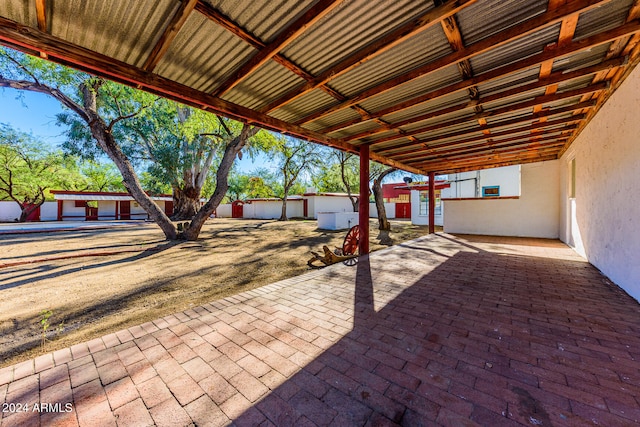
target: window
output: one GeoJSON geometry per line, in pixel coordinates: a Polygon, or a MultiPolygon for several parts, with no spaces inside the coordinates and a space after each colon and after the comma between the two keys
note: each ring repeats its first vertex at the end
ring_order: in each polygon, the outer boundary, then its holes
{"type": "MultiPolygon", "coordinates": [[[[419,216],[428,216],[428,191],[420,191],[420,195],[419,197],[420,203],[419,216]]],[[[441,194],[441,190],[436,190],[435,195],[435,208],[434,215],[441,215],[442,213],[441,194]]]]}
{"type": "Polygon", "coordinates": [[[500,186],[484,186],[486,187],[482,187],[482,197],[499,197],[500,195],[500,186]]]}
{"type": "Polygon", "coordinates": [[[575,183],[576,179],[576,163],[575,158],[571,160],[571,181],[570,194],[569,198],[575,198],[576,196],[576,187],[575,183]]]}

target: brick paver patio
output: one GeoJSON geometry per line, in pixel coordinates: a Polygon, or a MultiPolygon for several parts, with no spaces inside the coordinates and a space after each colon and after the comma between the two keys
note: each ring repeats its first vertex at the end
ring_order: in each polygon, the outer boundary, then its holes
{"type": "Polygon", "coordinates": [[[640,423],[640,306],[566,246],[556,241],[436,234],[373,254],[355,267],[336,265],[134,327],[0,370],[0,400],[3,404],[2,426],[137,426],[296,425],[461,425],[622,426],[640,423]],[[25,412],[15,405],[27,405],[25,412]]]}

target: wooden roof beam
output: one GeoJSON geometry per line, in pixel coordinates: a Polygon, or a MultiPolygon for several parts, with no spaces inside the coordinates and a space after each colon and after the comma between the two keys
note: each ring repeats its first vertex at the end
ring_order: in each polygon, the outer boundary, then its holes
{"type": "MultiPolygon", "coordinates": [[[[552,11],[548,11],[543,14],[473,44],[461,50],[445,56],[387,81],[377,86],[366,90],[344,102],[321,110],[297,121],[296,124],[302,125],[326,116],[388,91],[432,72],[440,70],[509,42],[513,40],[559,22],[567,16],[586,11],[598,6],[603,1],[595,3],[585,0],[571,2],[564,6],[552,11]]],[[[548,52],[543,52],[526,59],[499,68],[501,75],[518,71],[514,68],[522,69],[524,64],[538,64],[547,60],[568,55],[624,36],[638,31],[639,24],[635,22],[575,42],[565,48],[558,48],[548,52]],[[509,71],[511,66],[515,70],[509,71]]],[[[484,73],[481,78],[485,79],[485,75],[490,73],[484,73]]]]}
{"type": "MultiPolygon", "coordinates": [[[[569,113],[582,110],[586,108],[591,108],[595,106],[595,101],[589,101],[569,106],[546,111],[499,122],[489,125],[492,128],[498,128],[532,122],[538,120],[542,117],[552,116],[569,113]]],[[[434,137],[423,139],[418,144],[409,142],[401,144],[396,144],[391,147],[378,149],[375,152],[382,155],[392,155],[392,152],[399,149],[404,149],[412,147],[421,146],[425,147],[429,142],[436,142],[451,138],[455,138],[470,135],[476,135],[481,129],[475,128],[473,129],[466,129],[439,135],[434,137]]],[[[573,116],[569,119],[562,119],[568,122],[578,121],[582,119],[586,119],[586,114],[573,116]]],[[[480,139],[484,139],[483,135],[480,139]]],[[[458,143],[456,141],[451,144],[458,143]]]]}
{"type": "MultiPolygon", "coordinates": [[[[559,101],[571,98],[585,94],[604,90],[608,88],[608,84],[605,81],[600,83],[583,88],[550,95],[543,95],[530,100],[507,106],[494,110],[486,110],[480,113],[476,113],[469,117],[454,120],[405,132],[406,136],[413,136],[430,131],[442,129],[480,119],[495,118],[507,114],[511,114],[515,111],[534,107],[535,105],[559,101]]],[[[369,144],[374,145],[396,139],[398,136],[388,136],[375,141],[369,144]]]]}
{"type": "Polygon", "coordinates": [[[186,22],[190,14],[194,9],[198,1],[199,0],[183,0],[167,25],[163,33],[150,54],[147,58],[142,68],[147,71],[153,71],[159,62],[169,49],[170,45],[186,22]]]}
{"type": "MultiPolygon", "coordinates": [[[[462,154],[454,156],[448,156],[439,158],[433,160],[445,160],[452,163],[468,160],[473,160],[479,157],[496,155],[517,154],[525,154],[533,151],[544,150],[551,148],[559,149],[565,143],[568,138],[547,137],[532,141],[533,136],[529,136],[529,141],[518,144],[513,144],[506,146],[491,148],[486,148],[478,149],[467,154],[462,154]]],[[[408,164],[427,164],[428,162],[413,161],[408,164]]]]}
{"type": "MultiPolygon", "coordinates": [[[[427,161],[445,157],[452,154],[457,154],[471,152],[477,149],[486,149],[492,147],[499,147],[505,144],[521,144],[523,139],[529,139],[533,135],[529,134],[519,135],[501,139],[495,139],[508,133],[502,132],[500,133],[492,134],[490,139],[486,142],[458,147],[458,145],[462,145],[465,143],[458,143],[450,145],[436,146],[430,148],[427,155],[427,150],[417,150],[410,158],[417,161],[427,161]],[[419,154],[426,153],[423,155],[419,154]]],[[[542,136],[556,134],[561,134],[565,132],[571,132],[578,127],[574,124],[563,128],[545,129],[535,134],[535,136],[542,136]]],[[[389,157],[399,161],[404,161],[404,155],[390,155],[389,157]]],[[[487,140],[483,136],[481,140],[487,140]]]]}
{"type": "Polygon", "coordinates": [[[495,167],[504,166],[508,164],[519,164],[558,159],[558,147],[552,147],[535,153],[531,151],[519,154],[511,154],[507,153],[502,155],[498,154],[479,157],[470,160],[455,162],[447,162],[425,163],[418,166],[424,170],[437,170],[441,173],[452,173],[465,171],[485,169],[495,167]]]}
{"type": "MultiPolygon", "coordinates": [[[[388,124],[377,129],[366,131],[340,139],[342,142],[348,142],[371,136],[410,124],[444,115],[470,107],[476,104],[481,105],[501,99],[504,99],[534,90],[578,78],[591,74],[617,67],[626,63],[626,57],[609,60],[605,62],[581,69],[565,73],[561,71],[557,71],[545,79],[490,95],[482,98],[477,101],[468,102],[449,107],[422,115],[417,116],[398,122],[388,124]]],[[[371,119],[382,117],[390,113],[386,110],[371,114],[371,119]]],[[[337,125],[329,129],[323,129],[323,133],[329,133],[342,128],[342,125],[337,125]]]]}
{"type": "Polygon", "coordinates": [[[315,89],[329,82],[333,79],[351,70],[421,32],[437,24],[444,19],[455,14],[464,8],[476,2],[478,0],[447,0],[420,16],[390,32],[329,69],[323,72],[312,80],[293,89],[264,107],[260,111],[264,113],[270,112],[285,105],[315,89]]]}
{"type": "MultiPolygon", "coordinates": [[[[640,59],[640,34],[635,34],[627,37],[619,38],[612,43],[607,53],[607,58],[613,57],[617,55],[629,55],[631,63],[635,65],[640,59]]],[[[606,73],[604,72],[594,76],[593,82],[610,79],[613,88],[617,88],[619,84],[629,73],[633,66],[630,66],[606,73]]],[[[589,112],[590,116],[581,127],[562,149],[559,155],[563,155],[575,139],[589,122],[613,91],[601,94],[598,98],[596,108],[589,112]]],[[[640,18],[640,0],[635,0],[630,8],[626,19],[626,23],[637,22],[640,18]]]]}
{"type": "MultiPolygon", "coordinates": [[[[46,4],[46,0],[35,0],[36,13],[37,23],[38,29],[43,32],[47,32],[47,23],[46,4]]],[[[47,57],[46,53],[40,51],[40,57],[46,59],[47,57]]]]}
{"type": "Polygon", "coordinates": [[[267,44],[245,63],[214,91],[214,96],[222,96],[245,79],[249,75],[277,54],[309,28],[341,4],[343,0],[319,0],[316,4],[306,11],[290,25],[285,28],[276,36],[274,40],[267,44]]]}
{"type": "Polygon", "coordinates": [[[555,160],[559,157],[554,153],[541,156],[525,159],[505,160],[485,161],[485,163],[481,163],[466,165],[458,165],[455,167],[448,167],[444,165],[437,166],[441,168],[439,173],[444,174],[457,173],[482,170],[492,168],[524,164],[555,160]]]}

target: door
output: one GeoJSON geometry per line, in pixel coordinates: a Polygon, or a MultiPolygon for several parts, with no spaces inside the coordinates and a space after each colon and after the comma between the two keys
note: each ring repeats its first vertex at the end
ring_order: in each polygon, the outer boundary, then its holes
{"type": "Polygon", "coordinates": [[[130,220],[131,218],[130,214],[131,210],[131,205],[130,201],[121,201],[120,204],[120,219],[125,220],[130,220]]]}
{"type": "MultiPolygon", "coordinates": [[[[27,222],[36,222],[40,221],[40,206],[39,206],[29,214],[26,219],[27,222]]],[[[33,204],[29,204],[25,206],[25,209],[32,209],[34,205],[33,204]]]]}
{"type": "Polygon", "coordinates": [[[234,201],[232,204],[232,218],[243,218],[243,205],[244,203],[240,201],[234,201]]]}
{"type": "Polygon", "coordinates": [[[169,216],[173,215],[173,208],[174,206],[173,201],[165,201],[165,213],[168,217],[169,216]]]}
{"type": "Polygon", "coordinates": [[[411,204],[409,203],[396,203],[395,206],[395,217],[396,219],[403,218],[410,218],[411,216],[411,204]]]}

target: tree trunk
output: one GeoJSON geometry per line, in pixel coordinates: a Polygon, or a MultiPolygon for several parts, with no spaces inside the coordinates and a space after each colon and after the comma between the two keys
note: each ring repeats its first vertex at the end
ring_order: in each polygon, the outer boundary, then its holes
{"type": "Polygon", "coordinates": [[[81,85],[85,110],[88,122],[92,135],[96,140],[102,149],[116,165],[122,176],[124,185],[131,195],[147,213],[151,219],[161,228],[167,240],[174,240],[178,238],[177,230],[175,226],[160,207],[145,193],[131,164],[116,142],[110,128],[99,115],[97,111],[97,99],[96,92],[100,83],[98,82],[95,87],[90,88],[84,84],[81,85]]]}
{"type": "Polygon", "coordinates": [[[191,220],[196,215],[200,208],[200,190],[193,187],[189,187],[182,189],[174,186],[173,190],[174,210],[171,219],[174,221],[178,221],[191,220]]]}
{"type": "Polygon", "coordinates": [[[282,204],[281,215],[278,221],[286,221],[288,220],[287,215],[287,196],[285,193],[283,200],[282,199],[282,204]]]}
{"type": "Polygon", "coordinates": [[[385,177],[391,173],[395,172],[397,170],[394,168],[389,168],[383,172],[376,178],[373,181],[373,189],[374,197],[378,215],[379,230],[390,231],[391,227],[389,222],[387,218],[386,211],[384,204],[382,189],[382,182],[385,177]]]}
{"type": "Polygon", "coordinates": [[[217,171],[216,178],[216,187],[212,196],[193,218],[187,229],[182,232],[181,237],[187,240],[197,240],[202,227],[207,219],[217,208],[225,196],[228,189],[228,176],[236,156],[244,146],[249,138],[256,134],[260,129],[251,127],[245,123],[239,136],[235,137],[226,147],[223,157],[217,171]]]}

